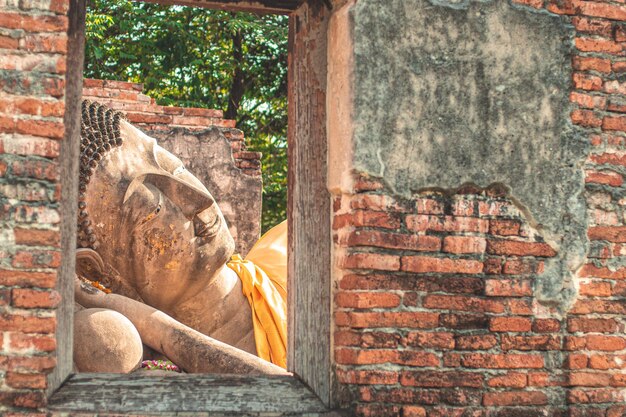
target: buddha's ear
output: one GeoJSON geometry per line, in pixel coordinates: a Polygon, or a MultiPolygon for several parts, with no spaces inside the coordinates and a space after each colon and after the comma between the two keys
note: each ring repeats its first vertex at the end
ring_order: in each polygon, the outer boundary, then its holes
{"type": "Polygon", "coordinates": [[[101,257],[95,250],[88,248],[81,248],[76,250],[76,272],[83,277],[94,280],[98,280],[97,276],[101,276],[104,272],[104,263],[101,257]]]}

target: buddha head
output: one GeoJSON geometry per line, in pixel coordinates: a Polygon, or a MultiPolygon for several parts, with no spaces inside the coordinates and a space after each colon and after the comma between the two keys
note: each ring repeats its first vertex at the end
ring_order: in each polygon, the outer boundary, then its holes
{"type": "Polygon", "coordinates": [[[213,197],[200,181],[185,168],[180,160],[157,144],[155,140],[125,121],[119,113],[99,104],[84,101],[82,108],[78,231],[78,245],[100,260],[108,276],[118,277],[118,285],[130,295],[164,311],[193,296],[219,273],[234,252],[234,242],[221,212],[213,197]]]}

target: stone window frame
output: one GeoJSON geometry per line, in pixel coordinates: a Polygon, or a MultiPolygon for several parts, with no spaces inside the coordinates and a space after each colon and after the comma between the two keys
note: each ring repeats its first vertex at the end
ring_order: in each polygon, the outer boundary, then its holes
{"type": "Polygon", "coordinates": [[[331,367],[331,199],[327,184],[326,84],[327,74],[327,33],[331,3],[327,0],[228,0],[204,2],[200,0],[157,0],[161,3],[197,6],[234,11],[248,11],[289,15],[289,78],[288,153],[289,171],[288,216],[289,224],[288,273],[288,348],[287,369],[294,375],[282,377],[186,374],[160,378],[141,375],[72,374],[73,282],[75,262],[75,252],[80,104],[84,55],[86,0],[70,0],[66,84],[65,135],[61,150],[62,177],[61,234],[63,257],[58,288],[63,300],[57,311],[57,366],[49,377],[49,409],[64,412],[95,412],[168,414],[181,412],[256,413],[322,413],[333,405],[331,385],[334,379],[331,367]]]}

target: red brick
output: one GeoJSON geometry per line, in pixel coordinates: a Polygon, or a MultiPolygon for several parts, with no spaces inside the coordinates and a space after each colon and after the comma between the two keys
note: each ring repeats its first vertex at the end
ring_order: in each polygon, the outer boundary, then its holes
{"type": "MultiPolygon", "coordinates": [[[[585,52],[596,52],[612,54],[620,54],[623,48],[620,44],[610,40],[594,38],[583,38],[577,37],[575,40],[575,45],[578,50],[585,52]]],[[[577,84],[576,77],[574,77],[576,88],[591,90],[598,90],[598,80],[588,81],[584,82],[584,85],[577,84]]],[[[601,78],[600,81],[600,87],[601,85],[601,78]]]]}
{"type": "Polygon", "coordinates": [[[544,361],[542,355],[532,354],[497,354],[473,353],[462,355],[461,362],[463,366],[471,368],[502,369],[542,368],[544,367],[544,361]]]}
{"type": "Polygon", "coordinates": [[[423,307],[431,309],[456,310],[479,312],[504,313],[504,305],[501,300],[497,300],[475,297],[463,296],[441,295],[427,294],[423,300],[423,307]]]}
{"type": "Polygon", "coordinates": [[[611,293],[612,295],[617,296],[623,297],[626,296],[626,282],[622,281],[615,283],[614,287],[612,288],[611,293]]]}
{"type": "Polygon", "coordinates": [[[595,227],[590,227],[588,230],[588,235],[591,240],[606,240],[611,242],[626,243],[626,226],[617,227],[615,226],[597,226],[595,227]]]}
{"type": "Polygon", "coordinates": [[[516,220],[512,220],[492,219],[490,222],[490,226],[489,233],[494,235],[509,236],[519,235],[520,229],[520,222],[516,220]]]}
{"type": "Polygon", "coordinates": [[[353,274],[347,274],[339,281],[339,288],[347,290],[396,290],[407,291],[440,292],[470,294],[482,294],[484,291],[484,281],[479,277],[439,276],[441,277],[425,276],[411,276],[409,280],[404,276],[400,275],[396,276],[392,275],[372,274],[361,275],[353,274]]]}
{"type": "MultiPolygon", "coordinates": [[[[46,396],[43,390],[37,391],[20,391],[0,392],[0,404],[11,405],[14,407],[31,409],[42,408],[46,406],[46,396]]],[[[32,416],[28,414],[28,417],[32,416]]]]}
{"type": "MultiPolygon", "coordinates": [[[[606,164],[626,166],[626,154],[604,153],[606,154],[592,154],[590,157],[591,161],[600,164],[606,164]]],[[[624,126],[626,126],[626,117],[622,118],[624,119],[624,126]]]]}
{"type": "Polygon", "coordinates": [[[619,99],[614,98],[610,98],[608,103],[607,110],[614,113],[626,113],[626,101],[619,99]]]}
{"type": "Polygon", "coordinates": [[[446,388],[459,387],[478,388],[482,387],[484,377],[481,373],[471,372],[454,372],[432,371],[405,371],[401,373],[400,384],[407,386],[413,386],[429,388],[446,388]]]}
{"type": "Polygon", "coordinates": [[[503,351],[515,350],[526,351],[539,351],[560,350],[561,344],[561,339],[559,336],[551,335],[525,336],[513,335],[501,335],[501,346],[503,351]]]}
{"type": "Polygon", "coordinates": [[[488,392],[483,395],[483,405],[488,406],[509,406],[532,405],[544,405],[548,404],[548,398],[545,393],[538,391],[506,391],[502,392],[488,392]]]}
{"type": "Polygon", "coordinates": [[[578,274],[582,277],[587,277],[609,279],[618,279],[616,280],[626,279],[626,268],[622,268],[614,270],[612,270],[607,267],[597,267],[592,264],[585,264],[578,274]]]}
{"type": "Polygon", "coordinates": [[[422,198],[417,199],[415,205],[417,214],[431,214],[440,215],[444,214],[444,204],[440,201],[432,199],[422,198]]]}
{"type": "Polygon", "coordinates": [[[543,8],[543,6],[544,0],[513,0],[513,3],[515,3],[535,8],[543,8]]]}
{"type": "Polygon", "coordinates": [[[482,272],[483,268],[482,262],[476,260],[466,259],[461,259],[439,258],[423,256],[404,256],[402,259],[402,271],[421,273],[449,273],[476,274],[482,272]]]}
{"type": "Polygon", "coordinates": [[[626,348],[626,340],[623,338],[625,337],[617,336],[589,335],[585,337],[586,341],[586,347],[588,350],[611,351],[617,351],[622,350],[626,348]]]}
{"type": "Polygon", "coordinates": [[[532,327],[532,331],[538,333],[545,333],[556,332],[560,331],[561,326],[559,321],[555,319],[535,319],[532,327]]]}
{"type": "Polygon", "coordinates": [[[624,362],[626,359],[626,355],[618,355],[596,354],[592,354],[589,358],[589,368],[596,369],[601,369],[605,370],[610,369],[622,369],[624,366],[624,362]]]}
{"type": "Polygon", "coordinates": [[[23,37],[20,41],[20,49],[28,51],[37,52],[62,53],[65,54],[67,51],[67,36],[64,32],[59,34],[30,34],[23,37]]]}
{"type": "Polygon", "coordinates": [[[607,374],[588,372],[572,372],[569,376],[569,386],[583,386],[598,387],[609,386],[610,382],[610,376],[611,375],[607,374]]]}
{"type": "Polygon", "coordinates": [[[53,122],[41,120],[23,119],[18,119],[16,122],[16,131],[19,133],[52,138],[59,139],[63,138],[65,130],[63,123],[59,122],[53,122]]]}
{"type": "Polygon", "coordinates": [[[60,239],[60,232],[57,230],[35,229],[17,227],[14,229],[15,243],[19,245],[42,246],[50,246],[59,247],[60,239]]]}
{"type": "Polygon", "coordinates": [[[353,196],[350,202],[350,207],[355,210],[367,210],[387,212],[393,211],[394,212],[406,212],[410,210],[393,198],[383,194],[358,194],[353,196]]]}
{"type": "Polygon", "coordinates": [[[418,367],[439,366],[439,358],[432,353],[424,352],[389,350],[359,350],[342,348],[335,351],[335,359],[338,364],[351,364],[358,365],[379,364],[388,363],[418,367]]]}
{"type": "Polygon", "coordinates": [[[56,346],[56,338],[52,336],[47,336],[28,334],[17,332],[13,333],[9,333],[9,346],[13,351],[32,350],[39,352],[51,352],[55,350],[56,346]]]}
{"type": "Polygon", "coordinates": [[[454,334],[447,332],[410,332],[403,340],[403,344],[407,346],[438,349],[452,349],[455,347],[454,334]]]}
{"type": "Polygon", "coordinates": [[[441,247],[441,238],[434,236],[429,236],[372,231],[359,230],[350,232],[347,236],[345,241],[348,246],[368,246],[392,249],[397,249],[417,251],[439,251],[441,247]]]}
{"type": "Polygon", "coordinates": [[[528,372],[528,385],[534,387],[560,387],[567,386],[568,384],[566,375],[552,371],[553,372],[548,373],[544,372],[528,372]]]}
{"type": "Polygon", "coordinates": [[[334,342],[336,346],[359,346],[365,348],[397,348],[401,339],[400,335],[396,333],[390,333],[382,331],[362,332],[344,330],[335,332],[335,337],[334,342]]]}
{"type": "Polygon", "coordinates": [[[617,332],[618,328],[618,323],[614,319],[592,318],[568,318],[568,332],[584,332],[586,333],[593,332],[610,333],[617,332]]]}
{"type": "Polygon", "coordinates": [[[523,373],[514,372],[510,372],[503,375],[494,376],[487,381],[487,385],[491,387],[502,388],[522,388],[527,386],[527,375],[523,373]]]}
{"type": "Polygon", "coordinates": [[[23,372],[44,372],[46,373],[52,370],[56,365],[56,358],[51,356],[27,356],[23,357],[13,357],[9,358],[7,369],[8,371],[23,372]]]}
{"type": "Polygon", "coordinates": [[[454,216],[474,216],[476,213],[476,201],[463,198],[466,196],[456,196],[460,197],[453,202],[451,206],[450,214],[454,216]]]}
{"type": "Polygon", "coordinates": [[[596,404],[603,403],[622,402],[623,394],[621,391],[612,389],[595,389],[591,390],[587,389],[583,390],[579,389],[573,389],[568,392],[567,399],[569,403],[573,403],[596,404]]]}
{"type": "Polygon", "coordinates": [[[427,413],[425,408],[420,406],[404,406],[402,409],[402,414],[400,414],[404,417],[426,417],[427,413]]]}
{"type": "MultiPolygon", "coordinates": [[[[126,118],[132,123],[162,124],[173,124],[173,117],[170,115],[163,115],[144,113],[126,112],[126,118]]],[[[120,93],[117,99],[135,100],[137,95],[136,93],[120,93]]]]}
{"type": "Polygon", "coordinates": [[[534,315],[533,304],[531,299],[525,298],[511,298],[507,300],[508,308],[510,312],[515,315],[526,316],[534,315]]]}
{"type": "Polygon", "coordinates": [[[483,272],[488,275],[497,275],[502,273],[502,266],[504,258],[496,257],[490,257],[486,259],[485,258],[483,272]]]}
{"type": "Polygon", "coordinates": [[[589,358],[584,354],[573,353],[568,355],[565,361],[564,365],[566,369],[583,369],[587,367],[588,362],[589,358]]]}
{"type": "Polygon", "coordinates": [[[398,229],[400,226],[400,219],[392,213],[360,210],[356,210],[348,214],[336,215],[333,220],[333,228],[336,230],[345,227],[375,227],[389,229],[398,229]]]}
{"type": "Polygon", "coordinates": [[[392,308],[400,305],[400,296],[396,294],[380,292],[339,292],[335,298],[335,302],[338,307],[345,308],[356,308],[360,309],[379,308],[392,308]]]}
{"type": "Polygon", "coordinates": [[[19,40],[16,38],[14,38],[6,36],[0,36],[0,48],[3,49],[16,49],[18,48],[19,40]]]}
{"type": "Polygon", "coordinates": [[[355,328],[378,328],[382,327],[431,328],[437,327],[439,319],[439,313],[413,312],[335,312],[335,324],[338,326],[349,326],[355,328]]]}
{"type": "Polygon", "coordinates": [[[59,167],[58,163],[51,161],[32,160],[24,159],[20,159],[13,162],[11,166],[12,172],[14,176],[19,177],[32,178],[46,180],[59,180],[59,167]]]}
{"type": "Polygon", "coordinates": [[[398,382],[399,376],[398,372],[386,371],[375,371],[369,370],[367,371],[351,370],[346,371],[342,370],[337,370],[337,378],[340,383],[351,384],[365,385],[378,384],[382,385],[395,384],[398,382]]]}
{"type": "Polygon", "coordinates": [[[448,236],[444,238],[443,245],[443,252],[460,254],[473,253],[484,253],[486,246],[486,239],[481,237],[467,236],[448,236]]]}
{"type": "Polygon", "coordinates": [[[490,319],[490,323],[489,330],[495,332],[527,332],[531,330],[532,323],[530,319],[525,317],[495,317],[490,319]]]}
{"type": "Polygon", "coordinates": [[[20,388],[33,389],[45,389],[47,386],[47,382],[46,375],[38,374],[27,374],[12,372],[7,372],[5,376],[5,382],[9,387],[20,389],[20,388]]]}
{"type": "MultiPolygon", "coordinates": [[[[578,72],[573,75],[574,88],[579,90],[594,91],[601,91],[603,87],[604,83],[601,77],[585,73],[578,73],[578,72]]],[[[581,39],[577,39],[577,44],[579,40],[581,39]]]]}
{"type": "Polygon", "coordinates": [[[579,287],[579,294],[584,296],[599,297],[606,297],[612,295],[612,291],[611,284],[607,282],[587,282],[585,283],[581,283],[579,287]]]}
{"type": "Polygon", "coordinates": [[[21,331],[25,333],[53,333],[56,327],[56,319],[53,317],[41,317],[25,316],[6,314],[0,315],[0,331],[21,331]]]}
{"type": "Polygon", "coordinates": [[[602,125],[602,130],[618,131],[622,131],[622,132],[626,131],[626,117],[622,116],[618,116],[614,117],[607,116],[603,118],[602,125]]]}
{"type": "Polygon", "coordinates": [[[571,118],[574,124],[586,127],[593,128],[602,126],[603,119],[597,114],[593,111],[589,110],[582,110],[578,109],[571,112],[571,118]]]}
{"type": "Polygon", "coordinates": [[[612,171],[606,171],[602,172],[596,171],[587,171],[586,173],[585,182],[612,186],[617,188],[623,184],[623,177],[619,173],[612,171]]]}
{"type": "Polygon", "coordinates": [[[488,329],[488,319],[485,315],[479,314],[441,314],[440,321],[440,326],[452,329],[466,330],[473,329],[488,329]]]}
{"type": "Polygon", "coordinates": [[[343,259],[341,266],[347,269],[370,269],[375,270],[396,271],[400,269],[400,259],[398,256],[369,253],[358,253],[345,256],[343,259]]]}
{"type": "Polygon", "coordinates": [[[490,279],[486,280],[485,289],[485,294],[492,296],[501,296],[516,297],[529,296],[533,295],[532,284],[531,280],[520,280],[498,279],[490,279]]]}
{"type": "Polygon", "coordinates": [[[485,219],[480,219],[472,217],[444,216],[420,215],[409,215],[406,218],[407,229],[414,231],[430,231],[480,233],[485,233],[488,231],[489,221],[485,219]]]}
{"type": "Polygon", "coordinates": [[[549,0],[546,6],[547,10],[553,13],[560,14],[565,14],[572,15],[578,13],[575,7],[574,0],[549,0]]]}
{"type": "Polygon", "coordinates": [[[14,307],[27,308],[53,308],[57,306],[61,299],[59,293],[55,291],[45,291],[17,288],[12,290],[12,304],[14,307]]]}
{"type": "Polygon", "coordinates": [[[513,240],[489,240],[487,243],[487,252],[491,254],[502,255],[525,256],[552,257],[556,255],[556,252],[547,243],[519,241],[513,240]]]}
{"type": "MultiPolygon", "coordinates": [[[[608,38],[612,36],[612,25],[609,21],[585,17],[580,17],[578,16],[571,19],[578,32],[590,33],[595,35],[599,35],[608,38]]],[[[576,63],[580,60],[589,59],[592,63],[594,60],[605,61],[609,61],[603,59],[587,57],[574,57],[574,68],[579,70],[592,69],[598,69],[594,68],[582,68],[576,63]]],[[[601,71],[604,72],[610,72],[610,62],[608,62],[608,71],[601,71]]],[[[605,69],[603,62],[601,68],[605,69]]]]}
{"type": "Polygon", "coordinates": [[[0,285],[9,286],[39,287],[42,288],[53,288],[56,284],[56,272],[35,272],[16,270],[6,270],[0,269],[0,285]]]}
{"type": "Polygon", "coordinates": [[[577,1],[576,5],[578,12],[583,15],[598,17],[614,20],[618,20],[621,21],[626,20],[626,7],[622,5],[613,4],[601,1],[577,1]]]}
{"type": "MultiPolygon", "coordinates": [[[[215,118],[223,118],[223,112],[220,110],[209,109],[203,108],[183,108],[185,116],[195,116],[215,118]]],[[[137,91],[142,91],[143,87],[141,86],[137,91]]]]}
{"type": "Polygon", "coordinates": [[[612,62],[612,71],[616,73],[616,74],[620,74],[626,72],[626,61],[619,61],[615,62],[612,62]]]}
{"type": "MultiPolygon", "coordinates": [[[[588,94],[577,92],[570,92],[570,101],[577,104],[579,107],[587,109],[598,109],[602,110],[607,108],[607,101],[606,97],[588,94]]],[[[591,123],[591,125],[596,127],[600,125],[596,121],[595,123],[591,123]]],[[[595,120],[601,120],[598,118],[594,117],[595,120]]]]}
{"type": "Polygon", "coordinates": [[[411,307],[417,307],[421,301],[421,299],[417,292],[407,292],[405,294],[404,292],[402,299],[402,303],[404,306],[411,307]]]}
{"type": "Polygon", "coordinates": [[[17,251],[13,257],[12,266],[16,268],[57,268],[60,266],[61,256],[60,252],[49,250],[39,250],[35,251],[17,251]]]}
{"type": "Polygon", "coordinates": [[[372,179],[362,178],[357,178],[353,185],[355,192],[372,191],[377,191],[383,189],[384,185],[380,182],[372,179]]]}
{"type": "Polygon", "coordinates": [[[481,335],[457,335],[455,339],[456,350],[487,350],[492,348],[497,345],[497,339],[495,335],[491,334],[485,334],[481,335]]]}
{"type": "Polygon", "coordinates": [[[55,16],[33,15],[24,13],[2,12],[0,14],[0,27],[3,27],[11,29],[22,29],[28,32],[66,32],[68,27],[68,18],[65,16],[55,16]]]}

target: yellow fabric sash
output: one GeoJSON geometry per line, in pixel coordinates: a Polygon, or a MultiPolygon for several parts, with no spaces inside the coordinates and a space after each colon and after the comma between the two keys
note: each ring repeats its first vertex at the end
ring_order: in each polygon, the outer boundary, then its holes
{"type": "Polygon", "coordinates": [[[228,265],[238,276],[242,283],[242,289],[250,304],[252,311],[256,348],[258,356],[286,369],[287,319],[286,305],[287,251],[287,225],[286,221],[269,230],[253,247],[244,260],[240,255],[234,255],[228,265]]]}

